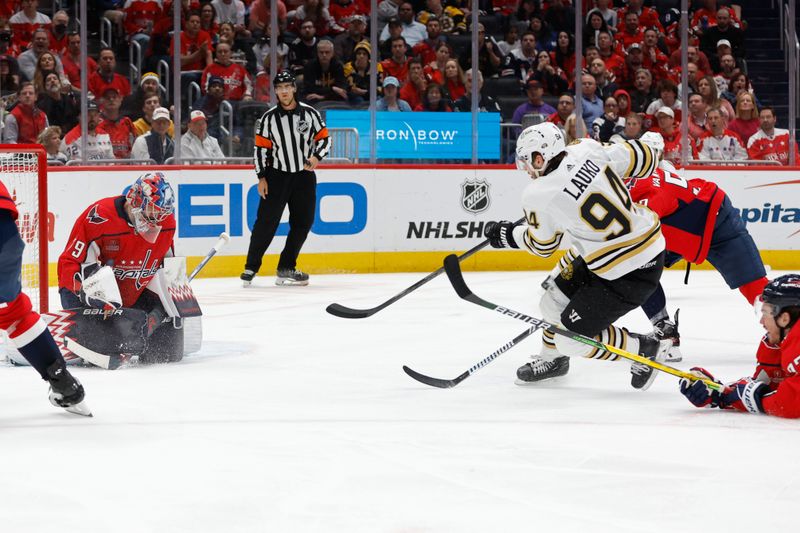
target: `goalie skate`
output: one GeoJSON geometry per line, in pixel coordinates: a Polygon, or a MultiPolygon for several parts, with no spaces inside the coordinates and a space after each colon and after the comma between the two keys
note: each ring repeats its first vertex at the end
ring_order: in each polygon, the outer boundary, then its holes
{"type": "Polygon", "coordinates": [[[277,271],[276,285],[281,286],[288,286],[292,285],[305,286],[309,284],[309,275],[296,269],[281,269],[277,271]]]}

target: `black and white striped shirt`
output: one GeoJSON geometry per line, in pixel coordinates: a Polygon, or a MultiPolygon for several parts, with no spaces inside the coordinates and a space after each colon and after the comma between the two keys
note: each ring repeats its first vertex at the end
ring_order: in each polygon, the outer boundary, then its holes
{"type": "Polygon", "coordinates": [[[306,161],[313,155],[322,160],[329,152],[330,140],[327,128],[319,112],[309,105],[299,102],[293,110],[286,110],[279,105],[272,107],[256,122],[254,154],[255,169],[258,176],[264,176],[270,168],[292,173],[302,171],[306,161]]]}

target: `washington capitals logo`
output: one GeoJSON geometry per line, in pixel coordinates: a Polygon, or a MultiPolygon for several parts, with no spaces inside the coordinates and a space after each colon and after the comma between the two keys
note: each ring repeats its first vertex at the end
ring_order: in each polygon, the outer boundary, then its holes
{"type": "Polygon", "coordinates": [[[97,214],[98,206],[96,205],[91,208],[91,209],[87,215],[87,219],[89,223],[94,224],[102,224],[108,220],[97,214]]]}
{"type": "Polygon", "coordinates": [[[143,260],[139,262],[137,266],[134,266],[134,262],[130,260],[131,266],[125,266],[125,261],[122,261],[122,266],[118,265],[114,265],[114,274],[116,278],[120,280],[131,279],[135,280],[135,286],[138,291],[146,286],[149,281],[157,272],[159,268],[159,261],[156,257],[153,262],[148,268],[148,263],[152,252],[148,249],[143,260]]]}

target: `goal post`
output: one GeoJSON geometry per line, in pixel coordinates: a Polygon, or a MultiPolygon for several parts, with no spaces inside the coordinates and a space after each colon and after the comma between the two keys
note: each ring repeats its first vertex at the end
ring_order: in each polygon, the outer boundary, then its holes
{"type": "Polygon", "coordinates": [[[49,306],[48,237],[52,230],[49,226],[47,187],[47,162],[46,153],[42,145],[26,144],[0,144],[0,178],[10,193],[19,213],[17,224],[25,246],[23,254],[21,279],[23,290],[31,299],[34,309],[40,312],[48,312],[49,306]]]}

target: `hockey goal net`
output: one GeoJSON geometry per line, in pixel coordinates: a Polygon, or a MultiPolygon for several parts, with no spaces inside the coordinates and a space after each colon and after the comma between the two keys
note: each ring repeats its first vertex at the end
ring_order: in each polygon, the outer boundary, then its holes
{"type": "Polygon", "coordinates": [[[0,145],[0,178],[15,201],[19,215],[17,222],[20,234],[25,243],[25,247],[23,255],[21,279],[23,290],[30,298],[34,308],[40,312],[48,312],[48,237],[52,230],[52,221],[48,212],[47,193],[47,173],[46,154],[42,146],[36,145],[0,145]]]}

